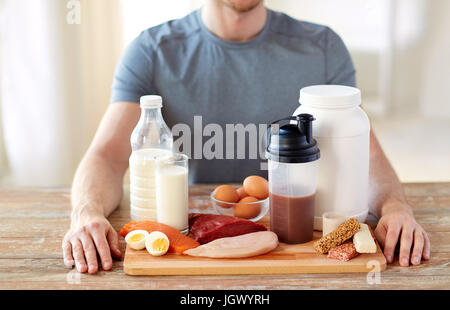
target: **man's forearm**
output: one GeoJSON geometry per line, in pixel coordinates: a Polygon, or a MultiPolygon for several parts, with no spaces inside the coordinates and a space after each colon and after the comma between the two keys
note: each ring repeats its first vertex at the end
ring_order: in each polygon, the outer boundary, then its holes
{"type": "Polygon", "coordinates": [[[73,181],[71,198],[72,200],[72,221],[76,221],[85,220],[91,217],[100,216],[107,217],[119,204],[122,198],[122,189],[124,169],[116,167],[105,158],[99,154],[95,153],[88,153],[83,159],[78,168],[73,181]]]}
{"type": "Polygon", "coordinates": [[[370,138],[370,154],[369,191],[369,207],[376,215],[380,216],[397,208],[404,208],[407,210],[411,211],[407,205],[402,186],[395,172],[384,153],[373,131],[371,131],[370,138]]]}

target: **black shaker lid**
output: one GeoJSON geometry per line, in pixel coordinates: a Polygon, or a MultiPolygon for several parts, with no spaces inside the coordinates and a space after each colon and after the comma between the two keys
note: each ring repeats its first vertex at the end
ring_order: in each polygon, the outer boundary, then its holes
{"type": "Polygon", "coordinates": [[[268,127],[266,135],[266,158],[274,161],[286,163],[302,163],[314,161],[320,158],[320,151],[315,140],[312,136],[312,121],[316,119],[310,114],[298,114],[300,115],[284,118],[274,122],[268,127]],[[296,121],[296,124],[286,124],[282,126],[279,126],[280,122],[285,121],[285,120],[296,121]]]}

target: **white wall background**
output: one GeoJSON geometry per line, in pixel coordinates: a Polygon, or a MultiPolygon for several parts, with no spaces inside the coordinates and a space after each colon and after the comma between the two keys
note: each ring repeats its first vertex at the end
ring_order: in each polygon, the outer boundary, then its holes
{"type": "MultiPolygon", "coordinates": [[[[0,0],[0,185],[68,186],[78,163],[92,138],[101,117],[109,102],[110,88],[114,68],[125,46],[142,30],[170,19],[178,18],[201,6],[204,0],[81,0],[81,24],[69,25],[66,20],[69,0],[0,0]]],[[[266,0],[267,6],[297,18],[328,25],[338,32],[349,47],[357,69],[357,79],[364,96],[364,107],[370,115],[376,132],[402,181],[450,181],[450,104],[449,100],[450,68],[450,1],[446,0],[266,0]]]]}

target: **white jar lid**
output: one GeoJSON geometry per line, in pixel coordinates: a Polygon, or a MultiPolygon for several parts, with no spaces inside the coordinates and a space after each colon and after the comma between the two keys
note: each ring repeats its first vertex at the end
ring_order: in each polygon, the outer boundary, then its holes
{"type": "Polygon", "coordinates": [[[161,108],[162,106],[162,97],[157,95],[147,95],[140,97],[140,104],[141,108],[161,108]]]}
{"type": "Polygon", "coordinates": [[[315,86],[310,86],[300,89],[299,103],[302,105],[323,108],[344,108],[361,105],[361,93],[358,88],[340,85],[313,85],[315,86]]]}

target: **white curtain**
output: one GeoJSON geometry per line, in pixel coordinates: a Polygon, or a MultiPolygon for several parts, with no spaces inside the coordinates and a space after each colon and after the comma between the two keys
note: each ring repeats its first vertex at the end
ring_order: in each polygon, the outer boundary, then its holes
{"type": "Polygon", "coordinates": [[[201,5],[204,0],[171,0],[165,1],[143,0],[0,0],[0,185],[45,186],[69,186],[76,167],[92,139],[102,116],[109,103],[110,91],[114,68],[128,42],[142,30],[170,19],[181,17],[201,5]]]}
{"type": "Polygon", "coordinates": [[[122,52],[120,4],[118,0],[82,0],[78,1],[62,0],[0,0],[1,20],[0,94],[1,110],[0,144],[1,184],[36,186],[69,185],[76,166],[93,136],[100,119],[109,102],[110,88],[114,68],[122,52]]]}

